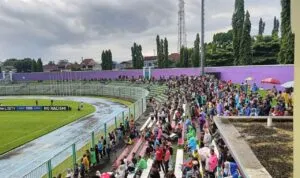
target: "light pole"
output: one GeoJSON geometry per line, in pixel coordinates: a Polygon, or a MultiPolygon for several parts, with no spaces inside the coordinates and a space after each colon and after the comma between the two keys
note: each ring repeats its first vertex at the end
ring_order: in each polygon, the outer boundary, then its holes
{"type": "Polygon", "coordinates": [[[205,74],[204,67],[205,54],[203,53],[205,53],[204,50],[205,52],[204,47],[204,0],[201,0],[201,62],[200,60],[201,64],[201,75],[204,75],[205,74]]]}

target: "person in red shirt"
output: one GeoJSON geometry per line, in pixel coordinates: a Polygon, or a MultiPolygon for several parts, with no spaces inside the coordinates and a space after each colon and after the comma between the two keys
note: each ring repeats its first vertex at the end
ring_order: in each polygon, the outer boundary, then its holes
{"type": "Polygon", "coordinates": [[[169,166],[169,161],[171,156],[169,147],[170,146],[166,145],[166,150],[164,158],[165,172],[166,170],[165,175],[167,173],[169,166]]]}
{"type": "Polygon", "coordinates": [[[161,168],[165,173],[164,167],[162,162],[163,160],[163,150],[161,146],[160,147],[156,149],[155,158],[158,164],[159,171],[161,171],[161,168]]]}

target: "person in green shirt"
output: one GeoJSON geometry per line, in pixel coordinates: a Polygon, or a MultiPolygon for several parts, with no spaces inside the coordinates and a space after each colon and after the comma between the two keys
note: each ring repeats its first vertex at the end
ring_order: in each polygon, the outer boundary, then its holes
{"type": "Polygon", "coordinates": [[[90,160],[92,165],[95,165],[97,162],[96,158],[96,154],[94,148],[91,148],[90,151],[90,160]]]}
{"type": "Polygon", "coordinates": [[[139,170],[143,170],[147,168],[147,162],[143,157],[139,156],[139,160],[137,164],[138,171],[139,170]]]}

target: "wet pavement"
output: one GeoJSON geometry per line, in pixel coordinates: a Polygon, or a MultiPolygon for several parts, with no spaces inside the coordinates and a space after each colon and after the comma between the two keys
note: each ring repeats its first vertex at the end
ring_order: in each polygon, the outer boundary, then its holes
{"type": "MultiPolygon", "coordinates": [[[[77,120],[54,131],[25,144],[22,146],[0,156],[0,178],[14,177],[13,178],[22,176],[28,173],[54,156],[77,141],[76,147],[79,148],[86,144],[88,139],[90,139],[90,133],[96,130],[96,132],[103,128],[105,122],[108,122],[107,126],[114,124],[114,116],[122,112],[127,110],[126,106],[118,103],[112,102],[106,99],[89,97],[75,97],[71,96],[61,97],[32,96],[18,96],[14,97],[0,97],[2,99],[14,98],[43,99],[70,100],[88,103],[96,107],[96,111],[88,117],[77,120]]],[[[67,158],[71,153],[71,149],[68,149],[68,151],[64,151],[64,153],[52,160],[52,167],[54,167],[67,158]]],[[[44,175],[45,170],[48,170],[45,163],[40,169],[40,175],[44,175]]]]}

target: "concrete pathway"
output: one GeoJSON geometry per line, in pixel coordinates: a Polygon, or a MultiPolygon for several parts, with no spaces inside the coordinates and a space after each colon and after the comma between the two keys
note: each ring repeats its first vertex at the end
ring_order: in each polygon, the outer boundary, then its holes
{"type": "MultiPolygon", "coordinates": [[[[103,99],[94,97],[75,97],[71,96],[61,97],[32,96],[12,96],[8,97],[0,97],[0,99],[14,98],[43,99],[66,100],[81,101],[95,106],[96,110],[91,116],[78,120],[60,128],[50,133],[36,139],[20,147],[0,156],[0,178],[12,177],[13,178],[22,176],[28,173],[66,148],[67,148],[78,140],[77,149],[85,144],[90,137],[90,133],[93,131],[103,129],[104,122],[109,122],[107,126],[114,124],[114,116],[122,112],[127,110],[126,106],[103,99]]],[[[71,154],[71,149],[69,149],[59,156],[55,158],[52,162],[53,167],[60,163],[71,154]]],[[[36,176],[44,175],[46,164],[39,168],[41,173],[36,176]]]]}

